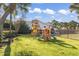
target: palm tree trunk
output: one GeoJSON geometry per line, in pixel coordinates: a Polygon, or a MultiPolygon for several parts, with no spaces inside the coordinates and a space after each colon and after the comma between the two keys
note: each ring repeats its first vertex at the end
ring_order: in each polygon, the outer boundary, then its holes
{"type": "Polygon", "coordinates": [[[4,26],[2,26],[5,21],[7,16],[9,15],[11,9],[12,13],[16,7],[16,4],[14,3],[12,4],[10,4],[9,7],[8,7],[0,20],[0,35],[2,39],[3,34],[2,36],[3,27],[4,26]]]}
{"type": "Polygon", "coordinates": [[[10,12],[10,33],[12,33],[12,14],[10,12]]]}
{"type": "Polygon", "coordinates": [[[1,19],[0,20],[0,35],[2,39],[3,37],[2,33],[3,31],[3,24],[6,19],[7,15],[8,17],[9,12],[5,12],[1,19]]]}
{"type": "Polygon", "coordinates": [[[0,27],[0,37],[3,38],[2,32],[3,28],[3,24],[1,24],[0,27]]]}

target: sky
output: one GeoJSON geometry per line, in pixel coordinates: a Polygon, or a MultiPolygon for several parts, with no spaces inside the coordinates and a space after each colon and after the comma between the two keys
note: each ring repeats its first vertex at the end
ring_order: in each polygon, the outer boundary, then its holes
{"type": "MultiPolygon", "coordinates": [[[[71,4],[69,3],[32,3],[30,7],[28,7],[29,12],[24,14],[25,18],[25,20],[30,21],[36,19],[37,19],[43,22],[49,22],[53,20],[56,20],[60,22],[68,22],[72,20],[74,20],[78,22],[79,22],[78,18],[77,20],[77,15],[75,11],[74,11],[71,13],[69,8],[71,4]]],[[[20,14],[19,13],[16,17],[16,18],[20,18],[20,14]]]]}
{"type": "Polygon", "coordinates": [[[69,7],[70,7],[70,4],[68,3],[32,3],[30,7],[29,6],[29,11],[26,15],[27,20],[32,21],[30,20],[38,19],[43,22],[49,22],[53,20],[56,20],[60,22],[68,22],[72,20],[74,20],[78,22],[79,22],[78,18],[77,20],[77,15],[75,11],[74,10],[71,14],[69,7]]]}

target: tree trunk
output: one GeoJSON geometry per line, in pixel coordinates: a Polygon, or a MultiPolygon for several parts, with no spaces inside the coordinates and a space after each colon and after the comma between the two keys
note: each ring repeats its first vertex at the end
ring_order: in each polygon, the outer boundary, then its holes
{"type": "Polygon", "coordinates": [[[9,15],[10,11],[12,11],[13,12],[16,7],[16,4],[15,3],[11,3],[8,8],[7,8],[5,12],[0,20],[0,35],[2,39],[3,34],[2,36],[3,27],[4,26],[2,26],[5,21],[7,16],[9,15]]]}
{"type": "Polygon", "coordinates": [[[3,24],[0,24],[0,37],[3,38],[2,32],[3,28],[3,24]]]}
{"type": "Polygon", "coordinates": [[[12,33],[12,14],[10,12],[10,33],[12,33]]]}
{"type": "Polygon", "coordinates": [[[5,12],[1,19],[0,20],[0,35],[2,39],[3,37],[2,33],[3,29],[3,24],[6,19],[7,15],[8,17],[9,12],[5,12]]]}

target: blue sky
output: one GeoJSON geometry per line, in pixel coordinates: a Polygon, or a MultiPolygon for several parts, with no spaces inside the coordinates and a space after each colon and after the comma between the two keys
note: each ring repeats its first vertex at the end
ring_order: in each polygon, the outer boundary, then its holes
{"type": "MultiPolygon", "coordinates": [[[[30,12],[26,13],[25,13],[24,17],[25,15],[25,20],[29,20],[30,21],[36,19],[38,19],[43,22],[49,22],[55,19],[56,20],[62,22],[68,22],[72,20],[74,20],[78,22],[79,22],[78,18],[77,20],[77,15],[75,11],[74,11],[71,13],[69,9],[70,5],[69,3],[32,3],[30,7],[28,7],[29,11],[30,12]]],[[[20,12],[20,14],[15,18],[19,18],[21,14],[20,12]]]]}
{"type": "MultiPolygon", "coordinates": [[[[62,22],[68,22],[72,20],[74,20],[78,22],[79,22],[78,18],[77,20],[77,15],[75,11],[74,11],[71,13],[69,9],[70,5],[70,3],[32,3],[30,7],[28,7],[29,11],[29,12],[24,14],[25,18],[25,20],[29,20],[30,21],[36,19],[38,19],[43,22],[49,22],[55,19],[56,20],[62,22]]],[[[18,14],[16,18],[20,18],[21,14],[20,12],[19,15],[18,14]]],[[[1,15],[3,13],[1,11],[3,10],[0,10],[1,15]]]]}
{"type": "Polygon", "coordinates": [[[78,22],[79,22],[79,20],[77,20],[77,15],[75,11],[71,13],[69,9],[70,5],[69,3],[32,3],[31,7],[29,7],[29,11],[26,15],[28,21],[29,20],[38,19],[44,22],[48,22],[55,19],[56,20],[62,22],[68,22],[72,20],[74,20],[78,22]]]}

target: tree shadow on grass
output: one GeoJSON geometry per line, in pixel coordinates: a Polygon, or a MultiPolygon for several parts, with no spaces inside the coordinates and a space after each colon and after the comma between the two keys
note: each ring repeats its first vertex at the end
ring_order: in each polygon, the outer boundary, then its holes
{"type": "Polygon", "coordinates": [[[10,44],[7,44],[7,45],[4,52],[4,56],[10,56],[11,50],[10,44]]]}
{"type": "Polygon", "coordinates": [[[76,47],[70,44],[63,42],[65,41],[59,40],[55,37],[52,37],[54,38],[49,41],[50,42],[51,42],[58,45],[66,48],[70,48],[77,49],[76,47]]]}
{"type": "Polygon", "coordinates": [[[10,54],[11,50],[10,45],[6,45],[8,46],[6,47],[4,52],[4,56],[10,56],[10,54]]]}

